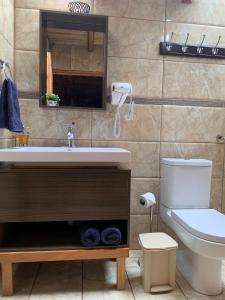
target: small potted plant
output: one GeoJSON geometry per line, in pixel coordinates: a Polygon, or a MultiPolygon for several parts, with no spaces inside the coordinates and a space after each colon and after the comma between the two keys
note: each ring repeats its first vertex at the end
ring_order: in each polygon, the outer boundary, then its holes
{"type": "Polygon", "coordinates": [[[59,104],[60,99],[59,96],[53,93],[47,93],[46,96],[46,102],[47,106],[58,106],[59,104]]]}

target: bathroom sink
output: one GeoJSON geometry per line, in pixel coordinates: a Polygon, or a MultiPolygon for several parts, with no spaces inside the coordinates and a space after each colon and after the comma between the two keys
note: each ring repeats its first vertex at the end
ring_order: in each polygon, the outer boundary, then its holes
{"type": "Polygon", "coordinates": [[[130,160],[131,154],[128,150],[120,148],[108,148],[86,147],[71,148],[65,147],[17,147],[11,148],[0,149],[0,162],[86,162],[106,162],[110,163],[129,162],[130,160]]]}

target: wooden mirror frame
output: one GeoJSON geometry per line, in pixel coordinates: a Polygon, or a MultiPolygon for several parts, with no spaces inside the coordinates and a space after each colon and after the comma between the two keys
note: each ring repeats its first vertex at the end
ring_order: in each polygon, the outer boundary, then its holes
{"type": "Polygon", "coordinates": [[[65,106],[60,106],[56,108],[60,108],[99,109],[106,109],[107,87],[107,56],[108,34],[108,17],[104,16],[84,14],[76,14],[67,12],[40,10],[40,20],[39,24],[40,32],[40,44],[39,67],[40,65],[39,74],[40,74],[39,81],[39,103],[41,107],[47,107],[46,104],[45,95],[47,91],[47,42],[45,28],[52,27],[56,28],[69,29],[79,30],[91,32],[101,32],[105,34],[104,39],[104,54],[103,58],[104,62],[104,70],[102,92],[102,100],[101,107],[87,107],[65,106]]]}

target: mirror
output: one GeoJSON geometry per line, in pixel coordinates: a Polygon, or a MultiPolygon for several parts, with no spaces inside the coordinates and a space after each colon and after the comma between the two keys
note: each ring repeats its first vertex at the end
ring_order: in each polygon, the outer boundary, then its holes
{"type": "Polygon", "coordinates": [[[107,63],[107,32],[108,18],[104,16],[85,15],[81,15],[70,13],[66,13],[46,11],[41,11],[40,50],[40,106],[52,106],[86,108],[94,108],[98,109],[105,108],[107,63]],[[52,94],[58,95],[60,99],[58,103],[52,98],[52,94]],[[46,100],[46,94],[50,96],[46,100]]]}

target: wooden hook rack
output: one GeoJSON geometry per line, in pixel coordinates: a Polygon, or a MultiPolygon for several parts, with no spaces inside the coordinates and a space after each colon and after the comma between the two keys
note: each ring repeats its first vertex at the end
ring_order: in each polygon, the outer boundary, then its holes
{"type": "Polygon", "coordinates": [[[167,55],[180,56],[197,57],[208,58],[221,59],[225,59],[225,48],[216,47],[208,46],[203,46],[199,45],[199,46],[180,44],[176,43],[164,42],[160,42],[160,55],[167,55]]]}
{"type": "Polygon", "coordinates": [[[188,44],[188,40],[191,33],[187,33],[185,43],[179,44],[181,43],[176,43],[172,42],[173,36],[174,36],[174,32],[172,32],[169,40],[162,42],[160,42],[160,55],[167,55],[180,56],[199,57],[219,59],[225,59],[225,48],[221,47],[218,47],[219,44],[221,40],[222,36],[220,34],[218,37],[217,43],[213,46],[203,46],[206,36],[207,35],[203,33],[201,43],[198,45],[192,45],[188,44]]]}

